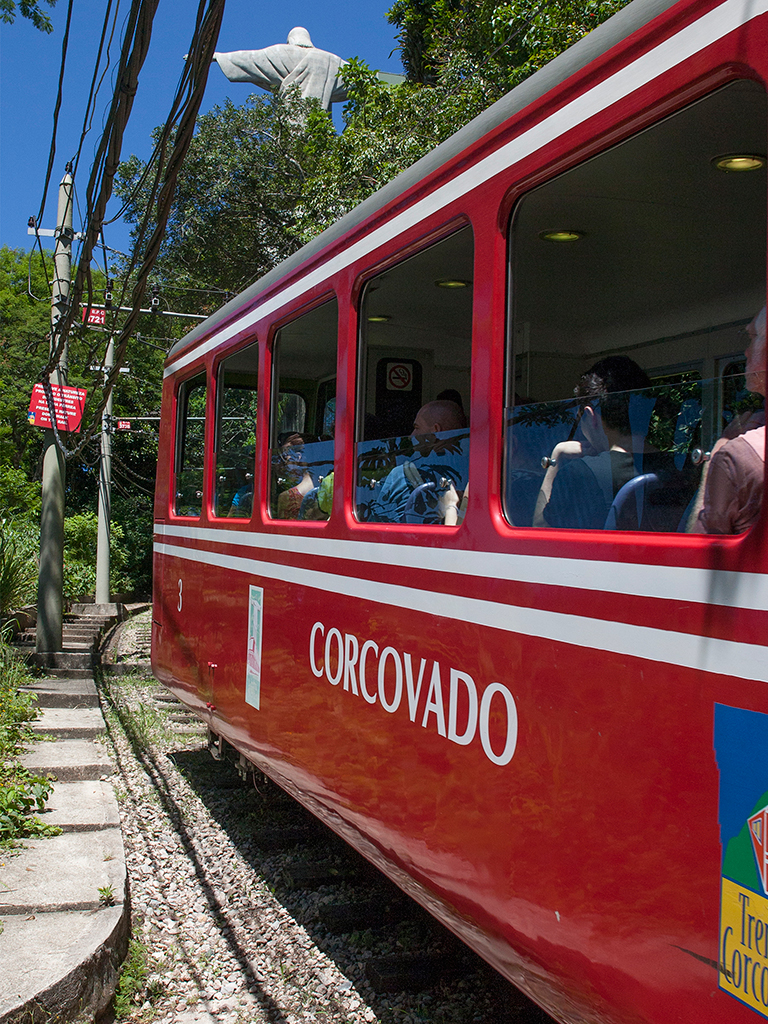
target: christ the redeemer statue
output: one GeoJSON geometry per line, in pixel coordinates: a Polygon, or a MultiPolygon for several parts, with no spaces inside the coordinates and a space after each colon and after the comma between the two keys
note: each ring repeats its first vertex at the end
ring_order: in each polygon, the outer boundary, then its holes
{"type": "Polygon", "coordinates": [[[245,50],[214,54],[214,59],[230,81],[254,84],[272,92],[282,91],[293,85],[299,86],[302,98],[313,97],[319,99],[325,109],[329,110],[333,102],[344,101],[347,97],[346,89],[338,74],[340,67],[346,62],[336,55],[314,47],[307,30],[301,27],[291,29],[286,44],[278,44],[259,50],[245,50]]]}

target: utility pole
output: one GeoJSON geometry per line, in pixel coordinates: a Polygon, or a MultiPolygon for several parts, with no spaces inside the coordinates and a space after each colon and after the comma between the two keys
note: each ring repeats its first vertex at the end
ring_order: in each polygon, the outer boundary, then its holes
{"type": "MultiPolygon", "coordinates": [[[[36,650],[41,653],[57,652],[62,650],[63,595],[63,558],[65,486],[65,462],[52,428],[44,430],[44,444],[40,541],[40,555],[36,641],[36,650]]],[[[73,180],[71,174],[71,165],[67,164],[66,172],[59,187],[51,314],[51,352],[55,350],[58,340],[58,326],[67,309],[71,282],[71,249],[73,237],[73,180]]],[[[63,386],[67,384],[68,364],[67,347],[65,343],[53,374],[53,383],[63,386]]]]}
{"type": "MultiPolygon", "coordinates": [[[[96,605],[110,603],[110,526],[111,504],[111,441],[112,419],[112,391],[110,390],[102,417],[98,500],[97,535],[97,555],[95,601],[96,605]]],[[[105,383],[114,365],[114,336],[110,336],[104,364],[104,375],[105,383]]]]}

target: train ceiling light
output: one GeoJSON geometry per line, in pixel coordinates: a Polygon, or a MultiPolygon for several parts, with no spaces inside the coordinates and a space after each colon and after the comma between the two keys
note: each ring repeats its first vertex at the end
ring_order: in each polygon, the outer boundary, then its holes
{"type": "Polygon", "coordinates": [[[757,170],[766,167],[766,157],[761,155],[753,154],[727,154],[713,159],[716,168],[725,172],[741,172],[757,170]]]}
{"type": "Polygon", "coordinates": [[[557,230],[551,230],[540,232],[539,237],[543,240],[556,243],[565,243],[577,241],[584,237],[585,232],[575,230],[559,229],[557,230]]]}
{"type": "Polygon", "coordinates": [[[434,282],[437,287],[449,289],[459,289],[468,287],[471,285],[471,281],[458,279],[439,279],[434,282]]]}

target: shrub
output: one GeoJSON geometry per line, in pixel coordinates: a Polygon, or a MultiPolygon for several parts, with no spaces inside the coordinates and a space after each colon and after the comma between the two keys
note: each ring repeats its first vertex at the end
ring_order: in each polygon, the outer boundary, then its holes
{"type": "Polygon", "coordinates": [[[30,724],[39,716],[34,696],[20,691],[19,687],[27,678],[27,672],[15,653],[0,635],[0,846],[12,845],[17,839],[27,836],[42,836],[58,834],[60,830],[44,824],[34,816],[34,811],[42,811],[52,789],[52,784],[49,779],[34,775],[20,764],[19,758],[28,743],[35,738],[30,724]]]}
{"type": "Polygon", "coordinates": [[[0,613],[8,612],[29,603],[34,597],[37,574],[37,566],[22,540],[7,523],[1,523],[0,528],[0,613]]]}
{"type": "MultiPolygon", "coordinates": [[[[63,591],[66,598],[74,598],[95,592],[98,526],[98,519],[95,513],[86,512],[68,516],[64,519],[64,562],[63,591]]],[[[110,530],[110,590],[115,591],[129,591],[133,589],[132,580],[126,576],[123,570],[126,562],[123,528],[112,519],[110,530]]]]}

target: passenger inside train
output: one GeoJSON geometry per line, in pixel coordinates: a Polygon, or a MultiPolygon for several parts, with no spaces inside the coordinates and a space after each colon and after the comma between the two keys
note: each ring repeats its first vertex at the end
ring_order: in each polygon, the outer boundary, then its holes
{"type": "Polygon", "coordinates": [[[765,352],[749,351],[746,382],[741,336],[765,300],[766,226],[765,89],[755,81],[733,81],[620,143],[578,163],[528,191],[515,205],[509,222],[510,316],[505,448],[504,509],[510,526],[678,532],[743,532],[756,520],[762,498],[764,430],[720,454],[717,448],[743,429],[742,422],[763,425],[763,392],[750,364],[765,366],[765,352]],[[592,468],[583,446],[596,444],[589,431],[598,424],[594,400],[574,402],[564,385],[605,360],[627,359],[643,371],[635,383],[625,385],[630,422],[623,425],[624,439],[607,430],[599,441],[623,469],[590,489],[604,498],[594,502],[565,484],[592,468]],[[697,516],[708,478],[708,510],[697,516]]]}
{"type": "MultiPolygon", "coordinates": [[[[722,534],[736,534],[745,532],[756,521],[761,509],[764,485],[765,461],[765,407],[735,421],[725,437],[715,445],[703,479],[703,504],[693,528],[694,532],[722,534]]],[[[765,359],[766,355],[766,306],[760,312],[747,327],[749,342],[745,353],[746,363],[746,387],[750,392],[765,397],[766,389],[765,359]]]]}
{"type": "MultiPolygon", "coordinates": [[[[468,454],[464,441],[468,439],[466,418],[459,404],[454,401],[443,399],[429,402],[420,408],[414,420],[411,438],[413,449],[410,457],[392,468],[384,478],[373,487],[370,501],[371,521],[444,524],[449,510],[457,509],[466,486],[468,471],[468,454]]],[[[459,517],[450,516],[450,525],[457,525],[459,517]]]]}
{"type": "Polygon", "coordinates": [[[660,454],[647,446],[647,433],[654,401],[647,393],[651,383],[645,372],[628,356],[611,356],[597,362],[582,377],[574,390],[578,407],[576,436],[555,445],[549,458],[534,512],[533,524],[586,529],[603,529],[617,493],[630,481],[651,470],[651,465],[660,471],[660,454]]]}
{"type": "Polygon", "coordinates": [[[356,517],[362,522],[410,525],[456,525],[461,519],[459,507],[466,489],[469,460],[469,432],[463,401],[470,395],[474,243],[471,228],[464,226],[385,270],[367,282],[360,307],[360,411],[358,424],[356,517]]]}

